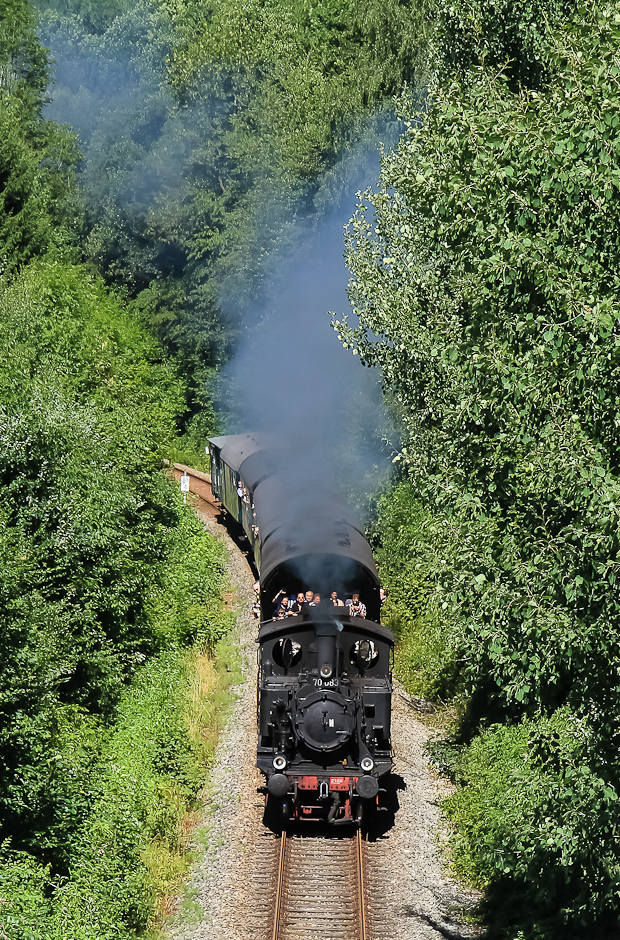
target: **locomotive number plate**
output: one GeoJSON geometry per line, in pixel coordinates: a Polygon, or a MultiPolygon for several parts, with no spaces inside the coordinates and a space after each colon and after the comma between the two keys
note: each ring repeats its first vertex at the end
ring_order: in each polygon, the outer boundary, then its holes
{"type": "Polygon", "coordinates": [[[325,688],[338,688],[339,684],[339,680],[336,676],[330,679],[323,679],[321,676],[312,679],[315,686],[325,688]]]}
{"type": "Polygon", "coordinates": [[[349,777],[330,777],[329,786],[329,790],[342,791],[349,791],[349,777]]]}

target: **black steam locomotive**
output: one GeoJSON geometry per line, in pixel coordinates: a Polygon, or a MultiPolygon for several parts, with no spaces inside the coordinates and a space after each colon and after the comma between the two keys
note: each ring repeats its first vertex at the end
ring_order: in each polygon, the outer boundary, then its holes
{"type": "Polygon", "coordinates": [[[361,821],[363,813],[380,806],[380,778],[391,770],[391,660],[394,635],[379,623],[380,603],[377,570],[359,520],[332,486],[317,484],[317,474],[291,450],[267,435],[243,434],[210,439],[212,491],[242,528],[253,549],[260,580],[261,621],[258,633],[259,652],[257,765],[266,777],[266,806],[275,821],[325,819],[334,825],[361,821]],[[309,589],[328,599],[333,591],[342,599],[358,594],[366,608],[367,617],[351,616],[351,608],[324,600],[284,619],[274,619],[274,605],[281,591],[293,596],[309,589]]]}

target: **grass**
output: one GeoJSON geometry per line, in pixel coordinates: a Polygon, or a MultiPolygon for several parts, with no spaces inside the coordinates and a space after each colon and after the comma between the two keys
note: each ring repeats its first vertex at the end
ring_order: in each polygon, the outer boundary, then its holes
{"type": "Polygon", "coordinates": [[[226,708],[229,703],[228,680],[229,674],[219,669],[217,660],[208,651],[200,650],[194,654],[193,658],[186,704],[186,717],[189,738],[200,754],[205,767],[209,766],[213,759],[225,717],[226,708]]]}
{"type": "Polygon", "coordinates": [[[213,764],[220,736],[235,698],[231,688],[241,683],[243,679],[238,648],[228,638],[219,641],[214,650],[195,648],[188,656],[188,678],[184,703],[184,718],[194,757],[205,778],[197,798],[187,801],[186,797],[172,788],[165,801],[176,811],[178,837],[173,844],[165,844],[161,838],[154,838],[141,856],[156,891],[156,913],[147,936],[149,940],[161,940],[166,922],[180,907],[184,921],[189,913],[194,918],[196,904],[183,890],[191,865],[201,853],[201,845],[205,840],[198,830],[203,819],[204,809],[202,803],[208,791],[209,771],[213,764]]]}

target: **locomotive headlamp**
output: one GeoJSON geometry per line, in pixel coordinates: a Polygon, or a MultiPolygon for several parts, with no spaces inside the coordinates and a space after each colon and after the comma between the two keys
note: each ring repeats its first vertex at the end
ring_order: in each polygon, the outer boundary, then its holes
{"type": "Polygon", "coordinates": [[[287,764],[286,758],[282,755],[276,755],[272,763],[275,770],[279,772],[283,771],[286,768],[287,764]]]}
{"type": "MultiPolygon", "coordinates": [[[[374,765],[374,761],[369,757],[364,757],[361,761],[360,765],[363,771],[367,773],[373,769],[374,765]]],[[[275,761],[274,764],[275,767],[275,761]]]]}
{"type": "Polygon", "coordinates": [[[323,664],[320,669],[320,674],[323,679],[328,679],[332,677],[333,671],[331,664],[323,664]]]}

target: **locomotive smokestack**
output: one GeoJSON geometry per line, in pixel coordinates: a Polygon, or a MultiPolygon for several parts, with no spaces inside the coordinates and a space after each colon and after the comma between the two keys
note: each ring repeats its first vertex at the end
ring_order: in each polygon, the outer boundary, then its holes
{"type": "Polygon", "coordinates": [[[337,672],[337,658],[336,639],[337,635],[342,629],[342,624],[333,618],[326,619],[311,609],[311,616],[315,621],[314,627],[317,640],[317,662],[320,674],[323,679],[328,679],[337,672]]]}

